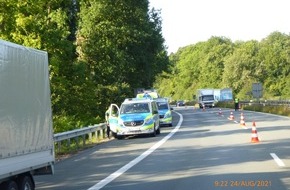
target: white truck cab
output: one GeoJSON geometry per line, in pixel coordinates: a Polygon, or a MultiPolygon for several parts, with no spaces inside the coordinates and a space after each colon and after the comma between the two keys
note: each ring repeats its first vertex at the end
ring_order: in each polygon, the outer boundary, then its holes
{"type": "Polygon", "coordinates": [[[209,108],[215,107],[215,102],[214,89],[198,89],[197,94],[197,99],[199,106],[201,109],[207,107],[211,107],[209,108]]]}

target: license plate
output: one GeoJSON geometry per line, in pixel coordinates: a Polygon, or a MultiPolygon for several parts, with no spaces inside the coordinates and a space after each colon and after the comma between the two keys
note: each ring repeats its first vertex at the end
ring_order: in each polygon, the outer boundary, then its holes
{"type": "Polygon", "coordinates": [[[141,133],[141,130],[129,130],[130,133],[141,133]]]}

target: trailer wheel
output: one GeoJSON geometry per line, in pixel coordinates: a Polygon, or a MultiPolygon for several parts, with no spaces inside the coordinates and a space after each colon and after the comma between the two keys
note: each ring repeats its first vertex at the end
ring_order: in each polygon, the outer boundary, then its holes
{"type": "Polygon", "coordinates": [[[19,182],[19,187],[20,189],[18,190],[35,190],[35,186],[31,177],[32,176],[26,175],[24,175],[20,177],[19,182]]]}
{"type": "Polygon", "coordinates": [[[11,180],[7,182],[6,182],[4,186],[4,189],[7,190],[18,190],[18,187],[16,182],[12,180],[11,180]]]}

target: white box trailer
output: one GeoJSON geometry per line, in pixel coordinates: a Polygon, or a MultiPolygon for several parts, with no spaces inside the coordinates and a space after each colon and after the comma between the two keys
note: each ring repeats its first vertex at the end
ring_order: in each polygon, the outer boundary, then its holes
{"type": "Polygon", "coordinates": [[[0,40],[0,190],[26,190],[35,189],[34,184],[33,175],[53,174],[54,154],[54,149],[51,105],[49,76],[48,65],[48,56],[47,52],[26,47],[2,40],[0,40]]]}

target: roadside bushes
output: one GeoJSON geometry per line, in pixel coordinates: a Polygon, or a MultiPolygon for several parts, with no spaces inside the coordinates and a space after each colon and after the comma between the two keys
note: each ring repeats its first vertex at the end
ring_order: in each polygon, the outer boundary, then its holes
{"type": "Polygon", "coordinates": [[[274,114],[288,116],[290,117],[290,106],[288,105],[281,105],[277,106],[269,105],[264,105],[258,104],[260,105],[245,105],[244,104],[243,109],[248,110],[262,112],[274,114]]]}
{"type": "MultiPolygon", "coordinates": [[[[242,110],[249,110],[253,111],[269,113],[274,114],[288,116],[290,117],[290,106],[288,105],[272,105],[258,104],[254,104],[248,105],[250,104],[245,104],[241,103],[241,106],[240,106],[242,110]]],[[[220,107],[234,109],[234,102],[218,102],[217,105],[217,107],[220,107]]]]}

